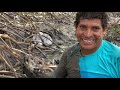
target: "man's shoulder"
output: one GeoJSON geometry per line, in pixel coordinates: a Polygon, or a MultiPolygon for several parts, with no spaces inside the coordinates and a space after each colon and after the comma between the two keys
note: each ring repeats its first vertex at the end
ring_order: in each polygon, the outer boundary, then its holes
{"type": "Polygon", "coordinates": [[[103,39],[104,44],[108,46],[109,48],[120,49],[120,46],[117,45],[111,42],[104,40],[103,39]]]}
{"type": "Polygon", "coordinates": [[[109,49],[107,50],[112,51],[110,52],[114,55],[120,56],[120,47],[119,46],[112,43],[108,41],[105,41],[104,39],[104,43],[106,46],[104,47],[108,49],[105,50],[109,49]]]}
{"type": "Polygon", "coordinates": [[[80,51],[80,46],[78,42],[70,46],[66,49],[65,53],[67,56],[67,58],[70,58],[74,55],[80,51]]]}
{"type": "Polygon", "coordinates": [[[77,43],[71,45],[71,46],[68,47],[68,49],[74,48],[78,48],[79,46],[79,42],[75,42],[77,43]]]}
{"type": "Polygon", "coordinates": [[[80,50],[80,46],[78,42],[68,47],[68,51],[72,53],[73,52],[80,50]]]}

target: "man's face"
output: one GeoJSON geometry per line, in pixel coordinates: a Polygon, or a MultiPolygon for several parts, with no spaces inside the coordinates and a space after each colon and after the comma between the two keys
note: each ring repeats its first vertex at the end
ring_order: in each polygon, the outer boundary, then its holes
{"type": "Polygon", "coordinates": [[[80,22],[76,28],[76,32],[75,30],[76,34],[76,36],[80,44],[81,48],[81,49],[88,50],[93,50],[91,51],[96,50],[97,50],[97,49],[100,45],[103,38],[106,30],[103,30],[101,20],[99,19],[81,19],[80,22]]]}

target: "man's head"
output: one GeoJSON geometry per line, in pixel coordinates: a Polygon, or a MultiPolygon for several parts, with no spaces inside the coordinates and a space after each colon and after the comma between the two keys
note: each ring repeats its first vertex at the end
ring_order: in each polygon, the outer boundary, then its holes
{"type": "Polygon", "coordinates": [[[108,23],[108,17],[106,13],[104,12],[79,12],[76,14],[76,18],[74,23],[76,27],[77,27],[80,22],[80,19],[100,19],[101,21],[102,27],[104,31],[107,27],[108,23]]]}
{"type": "Polygon", "coordinates": [[[104,12],[78,12],[76,15],[75,26],[76,30],[75,33],[76,31],[76,36],[80,44],[82,50],[87,50],[88,52],[88,49],[91,53],[96,51],[99,47],[101,44],[103,38],[106,32],[107,26],[107,22],[108,18],[106,13],[104,12]]]}

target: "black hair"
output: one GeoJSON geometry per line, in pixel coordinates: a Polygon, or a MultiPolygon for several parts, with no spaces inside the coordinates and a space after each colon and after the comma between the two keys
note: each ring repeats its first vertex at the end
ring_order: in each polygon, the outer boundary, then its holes
{"type": "Polygon", "coordinates": [[[76,18],[74,23],[76,27],[77,27],[80,22],[80,19],[100,19],[102,23],[102,27],[103,29],[107,28],[108,21],[108,17],[106,12],[77,12],[76,14],[76,18]]]}

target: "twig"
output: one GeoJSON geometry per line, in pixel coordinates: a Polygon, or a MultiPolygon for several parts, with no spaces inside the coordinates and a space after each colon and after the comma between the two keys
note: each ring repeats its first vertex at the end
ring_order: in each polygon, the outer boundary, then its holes
{"type": "Polygon", "coordinates": [[[24,42],[29,38],[33,36],[33,34],[24,39],[24,42]]]}
{"type": "Polygon", "coordinates": [[[4,75],[0,75],[0,78],[16,78],[14,76],[10,76],[4,75]]]}
{"type": "Polygon", "coordinates": [[[0,37],[0,38],[4,44],[8,47],[10,46],[0,37]]]}
{"type": "Polygon", "coordinates": [[[0,76],[1,74],[8,75],[13,75],[14,73],[14,72],[3,70],[1,71],[0,72],[0,76]]]}
{"type": "MultiPolygon", "coordinates": [[[[22,39],[23,41],[24,39],[23,38],[13,32],[12,32],[9,30],[2,29],[2,31],[8,32],[22,39]]],[[[0,23],[1,23],[1,22],[0,21],[0,23]]]]}
{"type": "Polygon", "coordinates": [[[46,59],[47,57],[46,56],[42,51],[41,49],[40,51],[40,47],[39,49],[36,45],[35,48],[39,50],[43,55],[46,59]]]}
{"type": "Polygon", "coordinates": [[[17,76],[15,72],[16,70],[11,66],[13,65],[10,65],[6,59],[0,54],[1,59],[5,62],[8,67],[15,73],[15,77],[17,78],[17,76]]]}
{"type": "Polygon", "coordinates": [[[17,54],[19,53],[22,53],[28,56],[31,56],[29,54],[25,53],[25,52],[14,48],[8,47],[4,45],[0,45],[0,48],[7,49],[7,51],[12,52],[9,54],[13,54],[14,56],[14,57],[18,56],[21,57],[17,54]]]}
{"type": "Polygon", "coordinates": [[[9,39],[17,44],[25,44],[29,45],[29,43],[21,42],[19,42],[14,39],[6,34],[0,34],[0,38],[4,38],[9,39]]]}
{"type": "Polygon", "coordinates": [[[10,47],[14,48],[13,47],[12,44],[10,40],[10,38],[8,41],[10,45],[10,47]]]}

